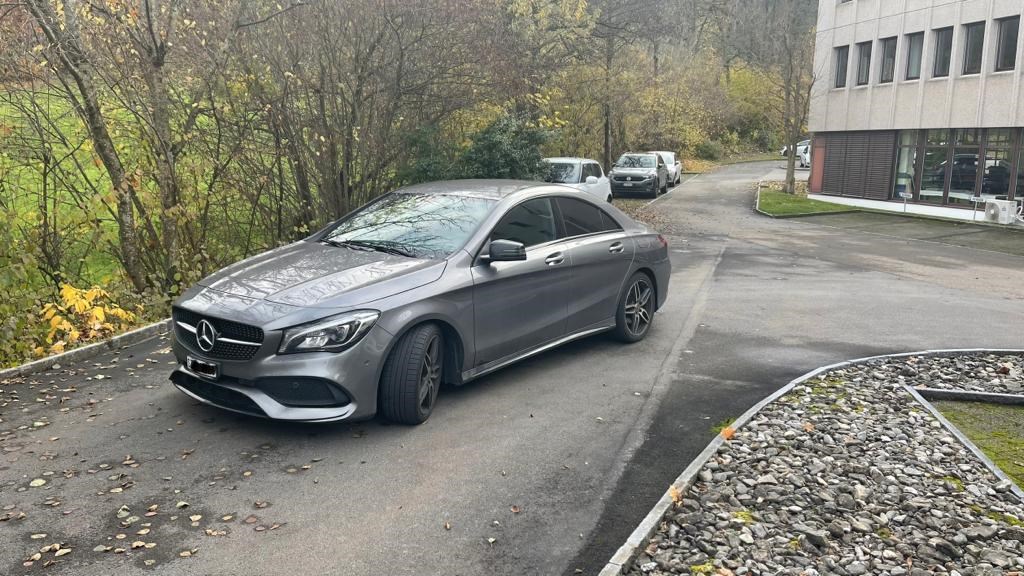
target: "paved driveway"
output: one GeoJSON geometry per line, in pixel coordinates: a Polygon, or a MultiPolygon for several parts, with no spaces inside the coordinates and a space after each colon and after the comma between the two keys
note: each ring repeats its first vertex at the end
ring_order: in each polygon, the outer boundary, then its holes
{"type": "Polygon", "coordinates": [[[817,365],[871,353],[942,346],[1018,346],[1024,318],[1024,259],[957,247],[937,247],[808,223],[762,219],[751,212],[752,182],[772,170],[773,163],[737,165],[691,180],[657,203],[659,213],[672,221],[675,268],[671,297],[648,341],[627,348],[601,337],[576,343],[445,394],[427,424],[411,429],[374,422],[348,425],[285,425],[229,415],[194,403],[166,383],[171,359],[165,341],[155,340],[97,359],[0,386],[0,514],[27,517],[0,522],[0,573],[95,574],[410,574],[551,574],[597,571],[691,457],[710,440],[713,425],[738,414],[789,379],[817,365]],[[34,550],[56,541],[73,549],[53,566],[21,566],[34,550]],[[123,554],[93,551],[100,544],[130,549],[123,554]],[[130,550],[133,540],[156,545],[130,550]]]}

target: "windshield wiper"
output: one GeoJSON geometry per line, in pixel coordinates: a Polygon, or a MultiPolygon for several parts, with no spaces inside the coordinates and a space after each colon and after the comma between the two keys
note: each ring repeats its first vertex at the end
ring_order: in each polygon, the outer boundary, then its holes
{"type": "Polygon", "coordinates": [[[395,245],[394,243],[383,241],[349,240],[343,240],[323,239],[324,242],[335,246],[339,246],[362,250],[367,250],[413,258],[416,256],[410,252],[395,245]]]}

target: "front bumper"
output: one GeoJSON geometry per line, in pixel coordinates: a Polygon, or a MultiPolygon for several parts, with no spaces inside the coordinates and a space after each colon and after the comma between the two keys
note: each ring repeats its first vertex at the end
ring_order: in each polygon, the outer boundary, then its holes
{"type": "Polygon", "coordinates": [[[272,419],[305,422],[370,419],[376,412],[379,370],[392,335],[376,325],[354,347],[339,353],[309,353],[280,355],[276,353],[280,337],[268,337],[253,359],[241,361],[211,358],[173,338],[172,348],[180,366],[169,377],[178,389],[200,402],[234,412],[272,419]],[[188,357],[217,364],[219,368],[217,380],[205,378],[186,367],[188,357]]]}
{"type": "Polygon", "coordinates": [[[649,194],[658,192],[660,187],[658,178],[647,182],[639,181],[630,182],[631,186],[625,186],[626,182],[611,181],[611,188],[613,196],[626,196],[640,194],[649,194]]]}

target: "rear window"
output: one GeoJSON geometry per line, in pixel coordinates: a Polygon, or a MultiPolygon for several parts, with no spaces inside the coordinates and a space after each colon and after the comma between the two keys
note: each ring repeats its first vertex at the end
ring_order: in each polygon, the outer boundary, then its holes
{"type": "Polygon", "coordinates": [[[603,232],[621,230],[621,228],[612,217],[599,208],[585,201],[569,198],[559,197],[557,200],[564,224],[567,237],[571,237],[603,232]]]}

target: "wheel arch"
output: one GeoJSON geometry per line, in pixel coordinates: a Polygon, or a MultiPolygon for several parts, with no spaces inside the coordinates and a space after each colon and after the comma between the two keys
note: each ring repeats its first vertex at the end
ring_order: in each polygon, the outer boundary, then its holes
{"type": "Polygon", "coordinates": [[[378,385],[382,376],[384,365],[397,343],[411,331],[421,325],[431,323],[436,324],[441,330],[445,354],[443,382],[450,384],[458,385],[462,383],[461,376],[466,353],[464,337],[451,321],[439,315],[424,315],[411,320],[395,333],[381,357],[377,371],[377,379],[378,385]]]}

